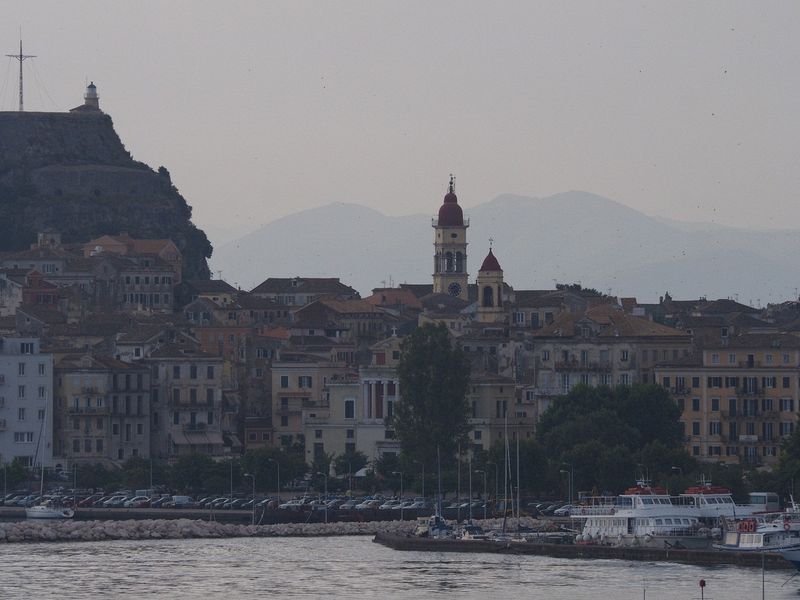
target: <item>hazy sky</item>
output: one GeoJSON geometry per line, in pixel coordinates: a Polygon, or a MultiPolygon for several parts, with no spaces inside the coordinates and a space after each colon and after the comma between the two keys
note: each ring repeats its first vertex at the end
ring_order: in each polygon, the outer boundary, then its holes
{"type": "MultiPolygon", "coordinates": [[[[541,196],[575,188],[598,193],[653,215],[745,226],[795,227],[800,219],[799,184],[800,108],[800,2],[612,1],[495,2],[437,1],[202,2],[0,1],[0,51],[15,51],[21,24],[27,53],[39,55],[27,68],[26,105],[31,110],[64,110],[81,103],[86,78],[96,82],[102,103],[133,156],[155,167],[167,165],[177,186],[194,208],[194,220],[219,242],[226,235],[245,232],[289,213],[335,201],[359,202],[388,214],[436,213],[450,172],[457,173],[460,202],[467,208],[505,192],[541,196]]],[[[16,108],[16,61],[3,58],[0,102],[5,110],[16,108]]]]}

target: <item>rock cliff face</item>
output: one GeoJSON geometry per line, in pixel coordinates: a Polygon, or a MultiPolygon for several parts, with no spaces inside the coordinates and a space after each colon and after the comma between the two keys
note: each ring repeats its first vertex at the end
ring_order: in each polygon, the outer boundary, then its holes
{"type": "Polygon", "coordinates": [[[191,208],[172,184],[167,170],[162,167],[156,172],[143,163],[134,161],[121,142],[108,115],[101,113],[34,113],[0,112],[0,251],[25,249],[35,242],[37,232],[50,228],[60,231],[64,242],[83,242],[103,234],[117,234],[124,231],[137,238],[171,238],[182,251],[184,258],[184,279],[209,278],[207,259],[211,256],[212,248],[204,232],[191,223],[191,208]]]}

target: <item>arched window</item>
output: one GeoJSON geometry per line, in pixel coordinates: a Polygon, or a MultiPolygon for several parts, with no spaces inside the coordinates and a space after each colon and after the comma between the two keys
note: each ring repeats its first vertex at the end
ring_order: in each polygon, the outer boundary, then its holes
{"type": "Polygon", "coordinates": [[[447,272],[453,272],[454,268],[454,260],[453,253],[448,251],[445,255],[446,269],[447,272]]]}
{"type": "Polygon", "coordinates": [[[493,294],[493,290],[491,286],[485,286],[483,290],[483,296],[482,307],[494,307],[493,294]]]}
{"type": "Polygon", "coordinates": [[[464,272],[464,255],[460,252],[456,252],[456,256],[455,271],[459,273],[464,272]]]}

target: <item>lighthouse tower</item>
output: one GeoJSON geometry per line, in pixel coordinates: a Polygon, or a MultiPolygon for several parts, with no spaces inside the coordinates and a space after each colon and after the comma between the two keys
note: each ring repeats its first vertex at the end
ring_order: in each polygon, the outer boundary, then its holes
{"type": "Polygon", "coordinates": [[[90,82],[86,89],[84,97],[86,106],[90,106],[100,111],[99,98],[96,87],[93,82],[90,82]]]}
{"type": "Polygon", "coordinates": [[[433,288],[433,293],[444,293],[467,300],[468,293],[467,252],[466,230],[469,225],[469,219],[464,219],[462,209],[458,204],[455,192],[455,178],[451,175],[448,191],[439,210],[438,217],[432,220],[432,226],[435,230],[433,288]]]}

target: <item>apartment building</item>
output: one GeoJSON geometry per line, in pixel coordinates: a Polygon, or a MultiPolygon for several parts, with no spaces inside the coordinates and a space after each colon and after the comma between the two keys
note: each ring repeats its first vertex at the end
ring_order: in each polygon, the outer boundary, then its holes
{"type": "Polygon", "coordinates": [[[40,339],[29,337],[0,337],[0,464],[7,464],[18,458],[27,466],[42,465],[46,467],[53,466],[53,354],[41,352],[40,339]]]}
{"type": "Polygon", "coordinates": [[[800,338],[789,334],[746,334],[718,340],[714,345],[708,345],[692,359],[667,363],[655,368],[656,380],[669,390],[681,410],[687,450],[698,459],[761,466],[772,466],[777,464],[781,440],[794,432],[800,407],[800,338]]]}

